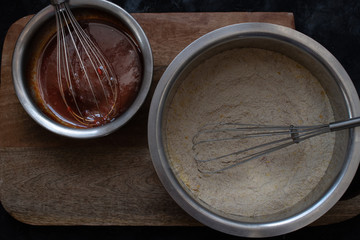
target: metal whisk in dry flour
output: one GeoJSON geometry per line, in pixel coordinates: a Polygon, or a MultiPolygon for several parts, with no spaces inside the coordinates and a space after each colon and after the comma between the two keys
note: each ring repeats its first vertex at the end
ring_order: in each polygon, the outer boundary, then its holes
{"type": "MultiPolygon", "coordinates": [[[[222,121],[261,124],[288,125],[311,125],[332,122],[334,118],[330,103],[324,90],[316,78],[306,69],[296,62],[281,54],[266,50],[250,48],[241,48],[223,52],[205,61],[193,70],[179,87],[171,103],[166,117],[165,136],[169,158],[178,178],[197,199],[224,213],[246,216],[261,216],[278,212],[294,205],[308,195],[315,187],[323,176],[331,159],[335,138],[334,134],[326,134],[292,146],[220,173],[207,175],[199,172],[196,163],[193,158],[192,145],[192,138],[203,125],[222,121]]],[[[226,151],[227,146],[223,145],[223,149],[216,149],[216,151],[226,151]]],[[[230,143],[229,148],[235,148],[230,143]]]]}

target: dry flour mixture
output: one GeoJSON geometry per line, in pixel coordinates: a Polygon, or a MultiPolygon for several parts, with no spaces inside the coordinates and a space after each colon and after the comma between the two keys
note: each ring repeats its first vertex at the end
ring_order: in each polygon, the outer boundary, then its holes
{"type": "Polygon", "coordinates": [[[330,103],[324,90],[315,77],[306,69],[296,62],[281,54],[266,50],[250,48],[240,48],[226,51],[216,55],[205,61],[193,70],[179,87],[170,105],[166,120],[165,131],[166,146],[171,164],[179,180],[193,195],[197,199],[224,213],[245,216],[260,216],[275,213],[290,207],[304,198],[318,183],[324,174],[331,158],[335,139],[334,134],[325,134],[268,155],[223,172],[215,174],[203,174],[198,171],[197,165],[193,157],[192,144],[191,140],[201,126],[209,123],[222,122],[236,122],[260,124],[289,125],[311,125],[332,122],[334,118],[330,103]]]}

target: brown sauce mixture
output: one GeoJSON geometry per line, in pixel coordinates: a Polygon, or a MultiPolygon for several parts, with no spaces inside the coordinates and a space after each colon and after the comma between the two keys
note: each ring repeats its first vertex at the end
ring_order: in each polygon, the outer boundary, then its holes
{"type": "MultiPolygon", "coordinates": [[[[86,33],[89,35],[105,56],[110,64],[119,85],[119,93],[115,97],[111,96],[110,87],[105,85],[105,89],[94,81],[93,89],[98,99],[96,105],[92,94],[88,89],[85,77],[81,76],[74,80],[73,88],[77,94],[75,97],[78,107],[74,103],[73,96],[68,88],[65,83],[63,90],[67,104],[64,101],[59,86],[57,74],[57,40],[56,35],[52,37],[44,49],[40,57],[37,74],[38,87],[44,111],[53,119],[64,125],[77,128],[88,128],[101,125],[112,121],[126,111],[134,100],[139,90],[142,77],[142,70],[141,53],[137,46],[128,35],[118,28],[102,22],[91,20],[93,21],[82,21],[81,24],[86,33]],[[78,109],[80,114],[96,123],[94,124],[86,124],[76,119],[71,112],[77,112],[73,109],[78,109]],[[101,92],[104,92],[103,97],[99,97],[101,92]],[[111,112],[111,114],[105,114],[111,112]]],[[[75,68],[78,67],[78,63],[72,61],[71,65],[75,68]]],[[[103,73],[101,69],[97,69],[97,73],[101,76],[103,73]]],[[[94,77],[95,73],[89,72],[90,78],[94,77]]],[[[75,59],[75,57],[70,57],[70,59],[75,59]]],[[[82,71],[75,71],[80,73],[82,71]]]]}

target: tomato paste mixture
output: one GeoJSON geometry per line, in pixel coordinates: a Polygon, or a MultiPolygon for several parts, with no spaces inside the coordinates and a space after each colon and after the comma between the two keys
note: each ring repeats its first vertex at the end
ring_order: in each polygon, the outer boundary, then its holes
{"type": "MultiPolygon", "coordinates": [[[[75,38],[75,43],[79,53],[75,51],[74,47],[68,47],[67,52],[69,53],[70,67],[69,71],[71,82],[70,86],[65,80],[66,71],[62,71],[61,81],[58,80],[57,65],[57,36],[53,36],[45,47],[38,63],[37,80],[44,111],[53,119],[64,125],[76,128],[88,128],[105,124],[114,120],[128,109],[134,100],[138,93],[142,77],[142,68],[141,53],[136,44],[129,35],[117,28],[102,22],[94,21],[82,21],[81,25],[85,31],[100,50],[110,64],[109,68],[114,73],[108,79],[112,81],[104,81],[100,84],[100,80],[106,77],[102,66],[95,66],[96,71],[90,72],[92,68],[84,50],[75,38]],[[85,77],[84,71],[81,70],[81,64],[84,64],[88,77],[85,77]],[[80,54],[83,63],[79,62],[78,54],[80,54]],[[89,82],[89,78],[91,83],[91,88],[89,88],[89,82]]],[[[66,39],[72,41],[67,34],[66,39]]]]}

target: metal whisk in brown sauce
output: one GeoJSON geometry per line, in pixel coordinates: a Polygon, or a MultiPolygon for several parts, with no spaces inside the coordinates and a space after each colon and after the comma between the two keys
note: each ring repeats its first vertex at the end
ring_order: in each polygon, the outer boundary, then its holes
{"type": "MultiPolygon", "coordinates": [[[[57,39],[55,35],[45,47],[38,63],[37,80],[38,78],[38,87],[43,104],[44,110],[50,117],[64,125],[77,128],[88,128],[105,124],[112,121],[126,111],[134,100],[139,90],[142,77],[142,70],[141,53],[132,39],[125,33],[116,27],[97,21],[82,21],[81,24],[83,28],[107,59],[111,66],[114,76],[111,76],[111,80],[116,81],[116,86],[111,83],[101,85],[94,80],[91,91],[89,90],[87,80],[81,70],[77,69],[72,77],[72,86],[67,86],[66,82],[59,84],[57,73],[57,39]],[[87,124],[79,120],[78,115],[92,124],[87,124]],[[118,87],[119,91],[114,93],[114,87],[118,87]]],[[[79,64],[71,54],[77,54],[72,49],[68,49],[70,53],[71,68],[80,68],[79,64]]],[[[97,75],[101,77],[104,73],[101,66],[97,66],[95,71],[88,73],[90,79],[97,75]]],[[[85,53],[79,48],[80,55],[85,53]]],[[[84,65],[91,64],[84,60],[84,65]]]]}

